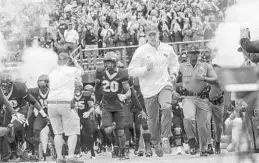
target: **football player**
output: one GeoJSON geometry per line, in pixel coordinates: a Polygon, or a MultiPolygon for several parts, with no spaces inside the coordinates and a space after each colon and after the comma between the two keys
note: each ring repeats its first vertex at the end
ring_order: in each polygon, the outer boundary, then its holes
{"type": "MultiPolygon", "coordinates": [[[[140,136],[138,146],[138,152],[139,153],[135,152],[138,156],[143,156],[145,151],[146,158],[147,157],[151,157],[153,154],[151,148],[151,140],[150,142],[151,135],[148,129],[147,121],[146,110],[143,97],[140,90],[139,82],[138,78],[134,78],[132,85],[133,84],[132,90],[133,89],[136,91],[131,90],[133,95],[135,94],[135,98],[134,96],[132,96],[132,100],[136,102],[133,102],[133,105],[136,105],[139,110],[138,119],[140,122],[141,123],[140,128],[140,136]],[[135,99],[136,98],[138,99],[135,99]]],[[[137,135],[137,131],[136,130],[136,134],[137,135]]],[[[136,139],[137,139],[137,137],[136,135],[136,139]]]]}
{"type": "Polygon", "coordinates": [[[131,92],[128,80],[130,80],[126,69],[118,68],[117,65],[117,54],[113,52],[107,52],[104,57],[104,63],[105,69],[97,69],[96,74],[95,92],[96,96],[96,104],[99,105],[101,100],[103,105],[102,116],[102,126],[107,134],[110,134],[116,128],[119,144],[120,151],[119,154],[120,158],[125,158],[125,137],[124,133],[125,119],[125,113],[123,107],[123,103],[125,103],[125,100],[131,98],[131,92]],[[97,91],[102,90],[102,95],[97,91]],[[122,92],[127,92],[123,95],[122,92]],[[115,122],[116,126],[112,124],[115,122]]]}
{"type": "Polygon", "coordinates": [[[93,86],[89,85],[86,85],[83,89],[83,84],[80,82],[76,82],[74,99],[72,103],[72,107],[78,111],[78,114],[80,118],[81,128],[80,141],[81,139],[80,146],[82,151],[90,150],[91,152],[91,158],[95,158],[94,145],[93,135],[92,135],[95,128],[94,125],[95,125],[94,114],[93,116],[94,108],[94,100],[92,96],[93,92],[93,86]]]}
{"type": "MultiPolygon", "coordinates": [[[[46,124],[48,124],[47,119],[40,114],[36,108],[35,110],[33,105],[31,105],[29,109],[30,110],[28,113],[27,119],[31,119],[28,121],[30,122],[29,126],[33,127],[32,132],[33,130],[32,136],[33,134],[32,142],[34,150],[34,154],[36,159],[39,159],[39,149],[39,144],[41,143],[43,151],[43,159],[46,160],[46,153],[48,140],[49,130],[49,125],[46,124]],[[31,115],[32,112],[34,112],[34,115],[31,115]]],[[[48,75],[40,75],[37,82],[38,87],[30,89],[29,88],[29,93],[36,99],[41,106],[43,110],[47,113],[47,107],[48,109],[47,101],[49,90],[49,79],[48,75]]]]}
{"type": "MultiPolygon", "coordinates": [[[[24,84],[26,83],[14,82],[9,74],[2,74],[1,77],[1,88],[5,96],[11,105],[18,113],[23,114],[26,119],[27,115],[28,112],[29,108],[28,102],[30,104],[31,104],[38,110],[42,117],[47,117],[47,115],[35,98],[28,92],[28,87],[24,84]]],[[[11,117],[10,113],[9,116],[7,111],[6,117],[7,117],[4,123],[4,125],[6,125],[10,123],[10,122],[13,123],[16,136],[17,136],[17,142],[22,143],[24,142],[24,123],[11,118],[13,117],[11,117]]],[[[12,156],[17,156],[16,151],[17,146],[16,141],[14,141],[9,144],[13,153],[12,156]]]]}
{"type": "Polygon", "coordinates": [[[180,95],[176,92],[179,92],[178,88],[173,94],[173,98],[172,111],[173,114],[172,119],[172,125],[173,139],[175,144],[177,148],[177,152],[176,153],[177,155],[181,155],[182,153],[181,147],[183,143],[183,134],[184,130],[183,123],[183,115],[181,105],[180,103],[181,99],[180,95]]]}
{"type": "MultiPolygon", "coordinates": [[[[25,122],[25,118],[24,115],[21,114],[16,112],[5,97],[1,89],[0,90],[0,105],[3,106],[4,104],[4,108],[5,108],[7,109],[3,111],[7,111],[12,115],[13,119],[15,119],[20,122],[23,123],[25,122]]],[[[13,134],[13,129],[14,129],[12,124],[10,124],[6,127],[0,127],[0,137],[4,136],[10,133],[12,135],[12,132],[13,134]]],[[[14,137],[12,136],[11,136],[11,137],[8,138],[14,137]]]]}

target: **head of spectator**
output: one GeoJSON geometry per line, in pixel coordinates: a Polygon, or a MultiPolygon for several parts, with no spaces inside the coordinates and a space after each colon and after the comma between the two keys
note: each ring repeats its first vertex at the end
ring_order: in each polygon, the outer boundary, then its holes
{"type": "Polygon", "coordinates": [[[159,43],[159,32],[157,26],[153,25],[149,25],[146,30],[148,43],[152,46],[157,47],[159,43]]]}
{"type": "Polygon", "coordinates": [[[68,65],[69,63],[69,58],[70,58],[68,54],[66,53],[60,53],[58,56],[58,64],[61,66],[68,65]]]}
{"type": "Polygon", "coordinates": [[[139,28],[139,33],[144,32],[145,34],[145,27],[142,25],[140,25],[139,28]]]}
{"type": "Polygon", "coordinates": [[[59,24],[64,24],[65,22],[63,17],[60,17],[59,22],[59,24]]]}
{"type": "Polygon", "coordinates": [[[72,30],[73,29],[73,25],[74,24],[70,23],[68,25],[68,30],[72,30]]]}
{"type": "Polygon", "coordinates": [[[110,27],[110,24],[106,22],[104,24],[104,28],[107,29],[111,28],[110,27]]]}

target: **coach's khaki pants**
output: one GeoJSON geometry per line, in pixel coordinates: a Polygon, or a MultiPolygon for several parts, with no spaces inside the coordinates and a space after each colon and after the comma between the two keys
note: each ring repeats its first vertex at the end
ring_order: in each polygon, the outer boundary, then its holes
{"type": "Polygon", "coordinates": [[[151,141],[154,143],[159,143],[161,138],[168,138],[172,136],[171,126],[172,122],[171,111],[172,91],[172,87],[168,86],[166,86],[156,95],[152,97],[144,99],[148,118],[148,122],[147,120],[149,130],[151,134],[151,141]],[[161,121],[159,121],[160,115],[161,117],[161,121]],[[160,113],[160,109],[161,111],[161,116],[160,113]]]}

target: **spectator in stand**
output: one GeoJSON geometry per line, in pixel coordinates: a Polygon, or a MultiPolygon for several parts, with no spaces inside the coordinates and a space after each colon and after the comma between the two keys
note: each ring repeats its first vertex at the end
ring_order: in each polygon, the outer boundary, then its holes
{"type": "Polygon", "coordinates": [[[86,29],[83,34],[82,39],[82,44],[85,48],[85,45],[95,45],[97,41],[97,37],[98,37],[93,28],[94,28],[94,24],[90,23],[89,22],[86,26],[86,29]]]}
{"type": "Polygon", "coordinates": [[[73,29],[73,27],[72,23],[69,23],[68,29],[66,30],[65,30],[64,34],[65,42],[66,42],[69,53],[70,53],[74,50],[76,49],[78,41],[79,41],[79,36],[77,31],[73,29]]]}
{"type": "MultiPolygon", "coordinates": [[[[121,27],[121,21],[126,26],[126,30],[123,32],[127,35],[127,39],[120,40],[117,34],[113,32],[110,38],[114,39],[116,46],[121,46],[130,45],[134,45],[132,39],[135,33],[134,30],[138,29],[141,24],[144,28],[148,28],[146,24],[151,22],[156,25],[160,31],[165,28],[164,24],[168,25],[168,29],[171,35],[159,38],[166,42],[177,42],[193,40],[202,40],[205,38],[211,38],[211,30],[215,31],[216,28],[220,21],[222,21],[224,16],[224,11],[229,4],[224,0],[198,0],[200,1],[193,0],[183,1],[177,0],[171,1],[167,0],[155,1],[154,0],[139,2],[133,0],[121,1],[107,0],[106,2],[99,0],[92,1],[78,0],[63,0],[61,1],[57,1],[52,5],[55,5],[49,16],[50,23],[59,20],[57,39],[54,36],[54,48],[57,51],[63,51],[67,48],[67,44],[64,44],[64,33],[68,28],[68,22],[73,23],[76,30],[80,30],[79,33],[87,33],[88,28],[80,28],[79,26],[83,27],[87,24],[93,24],[94,33],[98,33],[96,35],[97,42],[99,48],[103,47],[103,39],[105,31],[107,31],[106,26],[114,31],[121,27]],[[205,24],[206,21],[209,25],[205,24]],[[211,28],[208,28],[210,24],[211,28]],[[191,32],[190,29],[194,29],[191,32]],[[206,37],[204,34],[206,31],[206,37]]],[[[48,20],[46,13],[42,12],[41,17],[43,21],[38,24],[43,28],[46,29],[48,20]]],[[[82,44],[82,38],[88,39],[85,43],[89,41],[89,45],[93,44],[91,36],[89,39],[83,35],[80,35],[80,39],[77,44],[82,44]]],[[[131,49],[128,53],[132,53],[131,49]]],[[[43,30],[46,34],[46,30],[43,30]]],[[[164,31],[164,34],[168,33],[164,31]]]]}
{"type": "Polygon", "coordinates": [[[63,37],[64,35],[65,30],[69,29],[68,28],[68,26],[65,22],[63,17],[61,17],[59,21],[59,24],[58,29],[59,31],[62,35],[63,37]]]}
{"type": "MultiPolygon", "coordinates": [[[[123,46],[127,46],[128,44],[128,43],[130,36],[126,28],[126,25],[122,22],[121,22],[117,29],[117,31],[115,35],[114,42],[115,40],[115,45],[116,47],[123,46]]],[[[116,50],[119,55],[122,55],[122,49],[117,49],[119,50],[116,50]]]]}
{"type": "Polygon", "coordinates": [[[145,28],[142,24],[141,26],[140,24],[137,36],[138,40],[138,45],[142,45],[146,43],[147,42],[145,28]]]}

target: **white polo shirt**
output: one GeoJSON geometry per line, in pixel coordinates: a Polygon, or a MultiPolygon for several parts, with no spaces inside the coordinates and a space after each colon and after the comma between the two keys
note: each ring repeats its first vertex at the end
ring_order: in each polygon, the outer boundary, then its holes
{"type": "Polygon", "coordinates": [[[72,100],[74,95],[74,91],[75,87],[74,88],[75,82],[76,80],[81,81],[82,81],[82,71],[75,67],[63,66],[58,66],[49,74],[50,86],[49,84],[50,89],[48,97],[49,102],[50,101],[70,101],[72,100]]]}
{"type": "Polygon", "coordinates": [[[179,66],[178,57],[175,53],[172,46],[169,45],[161,42],[157,49],[148,43],[147,43],[139,47],[134,54],[128,69],[129,71],[129,75],[134,77],[138,77],[141,91],[145,99],[156,95],[167,85],[173,85],[170,81],[170,77],[169,73],[172,74],[178,74],[179,66]],[[152,70],[148,72],[146,66],[149,61],[153,62],[154,66],[152,70]]]}

